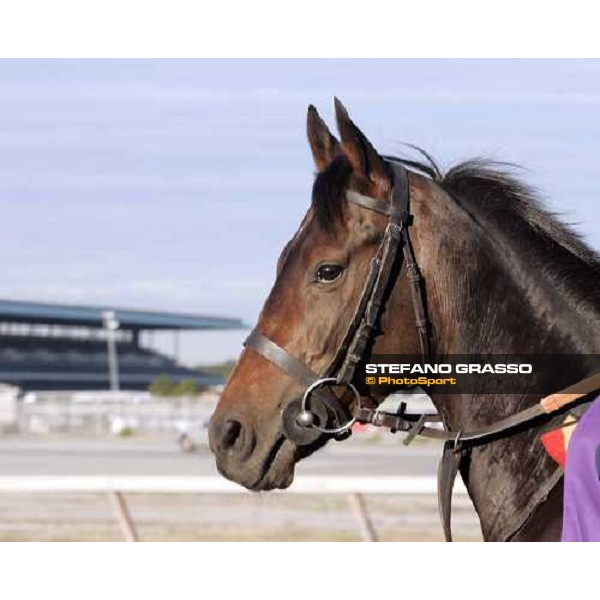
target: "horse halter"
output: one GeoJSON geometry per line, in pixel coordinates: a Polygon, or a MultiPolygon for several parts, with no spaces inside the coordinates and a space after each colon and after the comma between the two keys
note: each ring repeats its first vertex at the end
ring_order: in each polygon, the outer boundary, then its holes
{"type": "Polygon", "coordinates": [[[389,201],[368,197],[351,190],[346,192],[346,200],[360,207],[386,215],[389,219],[382,241],[371,263],[362,292],[341,344],[329,365],[321,375],[316,374],[310,368],[266,336],[255,329],[243,343],[277,366],[283,371],[307,387],[303,397],[287,404],[282,413],[282,428],[286,437],[298,445],[307,445],[326,434],[340,440],[347,436],[351,427],[357,419],[362,421],[366,413],[371,410],[360,406],[360,394],[353,381],[357,366],[364,359],[375,328],[385,304],[385,296],[402,264],[401,249],[411,287],[416,323],[419,333],[422,356],[426,361],[430,354],[429,331],[421,275],[416,262],[408,234],[408,228],[412,221],[409,209],[410,196],[408,174],[404,166],[396,162],[386,161],[392,178],[392,186],[389,201]],[[350,390],[356,399],[352,416],[330,388],[342,386],[350,390]]]}

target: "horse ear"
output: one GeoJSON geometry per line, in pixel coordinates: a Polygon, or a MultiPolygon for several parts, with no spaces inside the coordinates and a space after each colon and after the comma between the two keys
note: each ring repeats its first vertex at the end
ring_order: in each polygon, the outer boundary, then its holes
{"type": "Polygon", "coordinates": [[[389,182],[389,174],[384,160],[378,153],[370,142],[350,118],[346,109],[336,97],[334,100],[337,123],[342,142],[342,148],[349,160],[355,173],[371,180],[372,182],[384,185],[389,182]]]}
{"type": "Polygon", "coordinates": [[[337,155],[341,154],[341,147],[338,140],[333,136],[313,105],[308,106],[307,121],[307,135],[316,166],[319,171],[323,171],[337,155]]]}

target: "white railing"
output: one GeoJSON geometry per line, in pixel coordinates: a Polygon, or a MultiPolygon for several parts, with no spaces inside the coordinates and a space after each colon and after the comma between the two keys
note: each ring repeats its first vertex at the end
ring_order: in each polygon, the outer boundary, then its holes
{"type": "MultiPolygon", "coordinates": [[[[126,541],[139,541],[137,530],[127,505],[125,493],[191,493],[236,494],[251,493],[221,477],[213,476],[94,476],[0,476],[0,493],[28,492],[79,493],[108,493],[123,536],[126,541]]],[[[424,495],[435,494],[437,482],[433,476],[398,476],[394,477],[358,476],[306,476],[297,478],[292,486],[283,492],[270,492],[289,494],[343,494],[348,496],[349,504],[365,541],[377,541],[377,535],[364,501],[365,494],[424,495]]],[[[455,494],[466,494],[466,489],[459,480],[455,487],[455,494]]]]}
{"type": "Polygon", "coordinates": [[[97,432],[114,432],[116,427],[128,427],[139,432],[168,432],[175,434],[182,429],[204,433],[206,424],[214,410],[214,405],[186,398],[170,400],[158,400],[136,403],[132,402],[104,401],[59,402],[54,400],[46,400],[42,402],[20,404],[17,416],[18,430],[23,433],[42,433],[68,431],[97,432]]]}

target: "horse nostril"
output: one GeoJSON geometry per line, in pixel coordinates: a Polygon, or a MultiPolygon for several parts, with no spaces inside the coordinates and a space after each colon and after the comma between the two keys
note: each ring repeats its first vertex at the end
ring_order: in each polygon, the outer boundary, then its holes
{"type": "Polygon", "coordinates": [[[227,420],[223,425],[222,429],[220,445],[222,451],[224,452],[233,447],[238,439],[239,439],[242,432],[242,426],[240,422],[236,420],[227,420]]]}
{"type": "Polygon", "coordinates": [[[256,444],[256,437],[252,428],[244,424],[240,420],[233,418],[222,420],[212,419],[209,429],[209,441],[211,449],[219,456],[228,456],[237,460],[244,460],[252,454],[256,444]]]}

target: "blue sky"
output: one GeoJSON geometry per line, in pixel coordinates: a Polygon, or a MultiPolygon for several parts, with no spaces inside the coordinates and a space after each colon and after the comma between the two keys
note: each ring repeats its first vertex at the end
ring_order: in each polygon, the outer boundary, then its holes
{"type": "MultiPolygon", "coordinates": [[[[600,142],[600,61],[470,60],[120,60],[1,60],[0,65],[0,198],[3,212],[0,260],[4,272],[1,298],[100,304],[238,316],[252,324],[273,281],[275,261],[283,244],[293,234],[309,202],[314,168],[305,138],[306,107],[312,102],[333,125],[332,96],[341,97],[354,119],[382,152],[397,153],[401,141],[413,142],[429,150],[443,166],[479,154],[526,165],[525,178],[541,190],[552,209],[563,212],[597,249],[600,220],[598,173],[600,142]]],[[[212,362],[236,356],[244,332],[185,334],[181,348],[186,362],[212,362]]],[[[170,337],[154,342],[170,351],[170,337]]]]}

